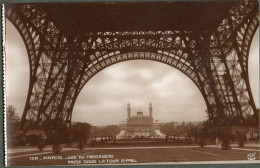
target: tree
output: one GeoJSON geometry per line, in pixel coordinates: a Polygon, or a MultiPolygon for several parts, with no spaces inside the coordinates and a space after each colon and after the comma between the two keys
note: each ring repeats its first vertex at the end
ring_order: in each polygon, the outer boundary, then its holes
{"type": "Polygon", "coordinates": [[[237,131],[236,134],[238,138],[238,144],[241,148],[242,147],[245,145],[245,134],[244,134],[239,131],[237,131]]]}
{"type": "Polygon", "coordinates": [[[196,138],[194,139],[197,139],[197,130],[202,128],[202,123],[195,125],[190,122],[191,123],[185,124],[183,121],[182,124],[175,126],[175,123],[173,122],[160,126],[160,131],[166,135],[177,137],[184,136],[190,137],[191,138],[192,136],[196,138]]]}
{"type": "Polygon", "coordinates": [[[92,126],[90,130],[90,133],[93,138],[95,138],[96,141],[96,138],[101,136],[101,128],[94,126],[92,126]]]}
{"type": "Polygon", "coordinates": [[[73,124],[72,128],[72,132],[73,140],[75,140],[84,142],[85,145],[86,143],[87,137],[88,139],[90,135],[90,131],[91,125],[87,123],[76,122],[78,123],[73,124]]]}
{"type": "Polygon", "coordinates": [[[174,130],[174,136],[177,136],[179,138],[181,136],[185,136],[186,132],[187,128],[186,130],[186,126],[183,122],[183,124],[176,126],[174,130]]]}
{"type": "Polygon", "coordinates": [[[7,144],[9,145],[13,145],[15,138],[16,132],[18,128],[20,121],[20,119],[16,112],[15,113],[16,109],[11,105],[10,104],[7,108],[6,113],[6,119],[7,129],[6,127],[7,131],[7,139],[9,143],[7,144]]]}
{"type": "Polygon", "coordinates": [[[230,150],[231,148],[230,140],[231,132],[230,128],[228,127],[222,127],[220,133],[221,133],[222,141],[222,146],[221,146],[223,150],[230,150]]]}
{"type": "Polygon", "coordinates": [[[121,130],[119,126],[115,125],[109,125],[107,126],[102,129],[104,131],[102,131],[105,137],[106,136],[116,136],[121,130]]]}
{"type": "Polygon", "coordinates": [[[218,125],[210,120],[207,120],[203,122],[202,126],[203,126],[201,130],[203,132],[204,138],[214,140],[219,137],[219,129],[223,123],[221,122],[217,123],[220,125],[218,125]]]}
{"type": "Polygon", "coordinates": [[[173,122],[169,123],[166,123],[168,124],[162,125],[160,127],[160,132],[161,132],[166,135],[170,136],[174,136],[174,131],[175,125],[174,127],[175,123],[173,122]]]}
{"type": "Polygon", "coordinates": [[[94,137],[113,137],[117,135],[121,130],[119,126],[115,125],[107,125],[109,126],[101,127],[92,127],[90,131],[93,138],[94,137]]]}
{"type": "MultiPolygon", "coordinates": [[[[244,117],[244,119],[245,125],[250,126],[259,126],[259,122],[258,118],[257,118],[252,114],[246,113],[244,117]]],[[[257,109],[257,114],[259,114],[259,109],[257,109]]]]}

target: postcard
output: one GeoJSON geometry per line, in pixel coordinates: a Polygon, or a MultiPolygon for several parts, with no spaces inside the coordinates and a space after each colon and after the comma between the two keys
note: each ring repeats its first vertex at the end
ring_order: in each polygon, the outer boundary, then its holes
{"type": "Polygon", "coordinates": [[[7,3],[3,3],[3,48],[5,99],[5,166],[60,166],[113,165],[152,165],[205,164],[260,163],[259,134],[259,0],[212,1],[166,1],[104,2],[7,3]]]}

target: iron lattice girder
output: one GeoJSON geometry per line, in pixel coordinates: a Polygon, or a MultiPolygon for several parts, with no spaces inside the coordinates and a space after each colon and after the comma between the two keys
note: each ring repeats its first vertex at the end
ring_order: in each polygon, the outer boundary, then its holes
{"type": "MultiPolygon", "coordinates": [[[[20,7],[27,19],[32,20],[32,22],[36,29],[39,30],[39,34],[44,34],[46,42],[49,42],[50,45],[44,49],[47,50],[48,47],[51,51],[52,50],[54,49],[50,47],[56,47],[54,46],[59,45],[59,48],[61,52],[67,49],[68,50],[76,49],[78,50],[80,46],[72,46],[72,48],[68,48],[62,45],[63,44],[57,44],[58,42],[58,37],[63,36],[52,21],[45,21],[48,19],[47,16],[48,13],[46,13],[38,6],[40,5],[25,5],[21,7],[20,7]],[[46,30],[46,32],[42,31],[46,30]],[[64,48],[64,50],[61,49],[64,48]]],[[[117,37],[118,39],[123,38],[126,36],[132,35],[139,36],[139,40],[142,35],[150,36],[154,36],[152,38],[158,37],[159,38],[163,38],[172,39],[176,38],[176,33],[178,36],[178,30],[174,32],[170,31],[150,31],[144,32],[144,31],[122,32],[100,32],[96,33],[90,32],[86,32],[82,34],[76,35],[73,37],[63,37],[63,39],[62,43],[66,43],[66,41],[70,43],[73,41],[77,42],[78,35],[79,36],[86,36],[85,39],[87,40],[91,38],[93,38],[93,36],[98,36],[101,38],[105,38],[111,41],[111,38],[117,37]],[[72,41],[71,41],[65,40],[68,38],[72,38],[72,41]]],[[[229,36],[225,38],[230,30],[225,27],[226,18],[224,20],[217,29],[218,30],[223,32],[223,35],[221,35],[221,42],[226,43],[224,42],[229,41],[230,36],[229,36]]],[[[233,15],[232,18],[234,17],[237,24],[239,24],[244,20],[242,20],[244,16],[237,16],[235,12],[238,10],[234,7],[234,11],[230,12],[233,15]]],[[[195,35],[200,34],[198,30],[193,33],[195,35]]],[[[196,45],[197,49],[200,50],[200,46],[196,45]]],[[[187,29],[186,31],[181,31],[181,33],[187,33],[187,29]]],[[[216,49],[215,47],[211,46],[212,50],[216,49]]],[[[246,10],[241,7],[239,3],[239,5],[236,5],[240,7],[244,10],[246,10]]],[[[222,44],[221,48],[225,47],[222,44]]],[[[250,12],[252,11],[248,11],[246,12],[250,12]]],[[[245,17],[247,13],[245,13],[245,17]]],[[[84,47],[82,50],[84,51],[84,47]]],[[[81,42],[84,43],[84,41],[81,42]]],[[[132,38],[134,37],[129,37],[132,38]]]]}
{"type": "Polygon", "coordinates": [[[69,3],[35,4],[30,4],[30,6],[40,7],[46,12],[47,16],[53,20],[60,31],[66,34],[79,34],[83,32],[95,32],[135,31],[145,31],[149,30],[154,31],[163,31],[172,29],[179,30],[189,30],[214,29],[226,14],[230,8],[235,2],[151,2],[147,3],[143,2],[137,2],[125,3],[119,2],[121,3],[79,3],[75,4],[69,3]],[[153,23],[149,21],[153,19],[153,23]]]}
{"type": "MultiPolygon", "coordinates": [[[[52,129],[58,121],[62,121],[65,125],[70,123],[73,107],[77,97],[80,91],[84,86],[96,73],[109,66],[119,62],[135,59],[145,59],[152,60],[164,63],[178,69],[190,78],[197,86],[200,90],[206,102],[210,119],[221,118],[225,117],[232,118],[243,118],[242,114],[246,113],[245,108],[252,109],[256,113],[249,84],[248,75],[248,54],[251,41],[255,31],[258,26],[258,1],[250,1],[247,5],[242,1],[234,1],[232,2],[223,2],[225,7],[216,6],[215,10],[219,10],[216,21],[212,22],[204,21],[210,26],[196,26],[192,29],[186,29],[185,25],[178,27],[171,27],[173,30],[158,29],[152,26],[153,31],[144,29],[140,30],[126,31],[122,29],[115,31],[74,31],[75,33],[66,30],[59,20],[51,14],[51,8],[48,10],[45,4],[18,4],[6,6],[6,16],[16,27],[22,36],[27,48],[30,64],[30,85],[26,104],[22,119],[21,129],[23,129],[24,123],[26,118],[31,118],[36,121],[35,127],[43,126],[48,129],[52,129]],[[237,70],[232,69],[233,65],[237,65],[241,68],[237,70]],[[231,59],[233,63],[229,62],[232,55],[236,58],[231,59]],[[243,86],[238,80],[244,82],[243,86]]],[[[194,3],[190,8],[195,8],[194,3]]]]}

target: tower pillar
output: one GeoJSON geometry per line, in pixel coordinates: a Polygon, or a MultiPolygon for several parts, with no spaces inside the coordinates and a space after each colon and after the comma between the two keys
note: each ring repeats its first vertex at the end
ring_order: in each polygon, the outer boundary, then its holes
{"type": "Polygon", "coordinates": [[[127,106],[128,118],[131,118],[131,110],[130,103],[128,103],[127,106]]]}
{"type": "Polygon", "coordinates": [[[152,118],[153,116],[152,117],[152,112],[153,108],[152,107],[152,103],[150,101],[149,108],[149,113],[150,111],[149,116],[150,117],[152,118]]]}

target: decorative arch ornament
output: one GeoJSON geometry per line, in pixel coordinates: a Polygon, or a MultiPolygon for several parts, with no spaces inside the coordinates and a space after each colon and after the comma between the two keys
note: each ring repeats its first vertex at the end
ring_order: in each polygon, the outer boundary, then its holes
{"type": "Polygon", "coordinates": [[[112,31],[85,31],[80,33],[76,32],[67,33],[60,29],[56,24],[52,17],[48,15],[46,8],[38,4],[26,4],[6,5],[6,16],[14,25],[21,35],[25,43],[28,54],[30,65],[30,82],[27,99],[19,130],[26,130],[25,122],[30,119],[35,128],[42,128],[51,131],[59,125],[68,126],[71,122],[71,118],[74,104],[81,90],[84,86],[92,77],[103,69],[114,64],[129,60],[142,59],[151,60],[163,63],[178,69],[191,79],[199,89],[204,98],[207,108],[207,112],[210,120],[217,123],[228,119],[234,125],[238,125],[243,124],[245,115],[249,114],[253,115],[258,121],[259,115],[256,109],[249,83],[248,74],[248,60],[250,45],[255,32],[259,26],[258,9],[258,0],[253,0],[245,4],[245,1],[236,1],[231,7],[216,27],[208,29],[194,30],[182,30],[176,29],[165,31],[154,30],[112,31]]]}

